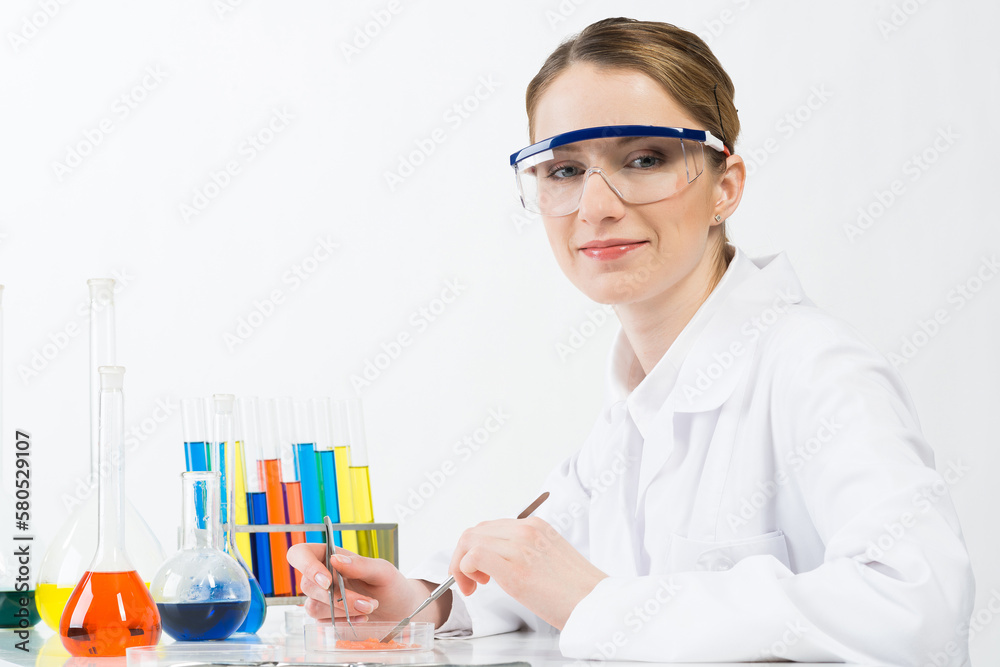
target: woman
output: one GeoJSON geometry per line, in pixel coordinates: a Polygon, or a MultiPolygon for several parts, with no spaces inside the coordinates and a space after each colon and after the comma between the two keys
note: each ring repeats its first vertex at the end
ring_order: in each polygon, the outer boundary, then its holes
{"type": "MultiPolygon", "coordinates": [[[[739,133],[732,82],[700,38],[670,25],[611,18],[594,24],[553,52],[529,86],[526,103],[533,145],[511,157],[525,206],[541,214],[556,260],[569,279],[592,300],[613,305],[622,326],[611,352],[606,406],[582,448],[549,476],[543,488],[552,494],[530,519],[486,522],[465,531],[452,555],[426,564],[409,580],[385,562],[340,554],[331,565],[355,583],[346,603],[375,620],[405,617],[449,571],[457,579],[458,593],[446,595],[422,614],[444,633],[484,635],[527,627],[560,629],[560,647],[565,657],[692,661],[785,659],[923,664],[944,655],[957,666],[967,660],[967,639],[960,630],[971,614],[974,585],[957,517],[900,379],[890,364],[847,325],[817,309],[805,296],[785,256],[751,260],[726,242],[725,222],[739,206],[747,171],[733,144],[739,133]]],[[[302,573],[309,614],[326,617],[330,572],[322,565],[320,545],[298,545],[288,559],[302,573]]]]}

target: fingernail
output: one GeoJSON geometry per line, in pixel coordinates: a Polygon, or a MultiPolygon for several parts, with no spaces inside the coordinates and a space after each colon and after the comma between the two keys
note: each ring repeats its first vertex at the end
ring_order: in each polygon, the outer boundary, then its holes
{"type": "Polygon", "coordinates": [[[355,609],[363,613],[369,613],[374,610],[374,606],[367,600],[360,599],[355,602],[355,609]]]}
{"type": "Polygon", "coordinates": [[[342,554],[336,554],[335,559],[342,563],[347,564],[351,563],[351,559],[349,557],[342,554]]]}
{"type": "Polygon", "coordinates": [[[315,577],[316,583],[324,589],[328,589],[332,582],[331,578],[327,574],[323,573],[318,573],[315,577]]]}

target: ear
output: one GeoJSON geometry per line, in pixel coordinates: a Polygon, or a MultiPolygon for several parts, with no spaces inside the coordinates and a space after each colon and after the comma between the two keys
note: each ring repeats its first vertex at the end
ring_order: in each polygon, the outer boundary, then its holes
{"type": "Polygon", "coordinates": [[[715,197],[713,215],[718,215],[723,223],[734,214],[741,200],[746,178],[746,168],[742,157],[738,155],[730,155],[726,161],[726,170],[717,180],[714,193],[715,197]]]}

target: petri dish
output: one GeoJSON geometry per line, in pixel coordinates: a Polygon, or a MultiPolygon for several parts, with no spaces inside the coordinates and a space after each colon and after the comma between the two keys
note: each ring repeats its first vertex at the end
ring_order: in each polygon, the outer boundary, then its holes
{"type": "Polygon", "coordinates": [[[338,622],[335,626],[329,622],[309,624],[304,627],[305,651],[328,652],[347,652],[363,654],[408,651],[426,651],[433,648],[434,632],[434,624],[429,622],[414,622],[403,628],[392,641],[382,644],[378,640],[392,630],[399,622],[384,622],[354,623],[355,632],[345,623],[338,622]]]}
{"type": "Polygon", "coordinates": [[[228,665],[253,664],[268,661],[277,661],[283,659],[283,651],[280,646],[269,644],[256,644],[228,641],[219,643],[197,642],[179,642],[156,646],[133,647],[126,650],[126,667],[163,667],[191,662],[214,663],[224,663],[228,665]]]}

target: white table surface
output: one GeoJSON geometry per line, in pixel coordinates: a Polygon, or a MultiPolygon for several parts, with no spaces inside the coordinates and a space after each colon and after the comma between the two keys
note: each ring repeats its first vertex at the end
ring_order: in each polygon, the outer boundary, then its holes
{"type": "MultiPolygon", "coordinates": [[[[558,636],[531,632],[518,632],[474,639],[455,639],[435,640],[434,651],[387,653],[363,657],[370,662],[382,662],[402,665],[435,663],[478,664],[525,661],[536,667],[578,667],[582,664],[613,667],[669,663],[601,662],[578,661],[562,657],[558,650],[558,636]]],[[[285,630],[285,612],[292,607],[269,607],[267,619],[257,636],[246,636],[221,642],[200,642],[198,646],[211,645],[213,650],[225,650],[217,659],[225,661],[241,661],[254,646],[271,645],[280,647],[280,659],[289,662],[344,663],[348,658],[345,654],[323,653],[306,653],[301,633],[287,634],[285,630]]],[[[13,631],[0,629],[0,665],[17,665],[21,667],[127,667],[126,658],[72,658],[64,649],[58,636],[43,623],[31,631],[28,641],[30,650],[26,653],[15,648],[15,642],[21,641],[13,631]]],[[[749,663],[695,663],[700,667],[708,667],[749,663]]],[[[160,646],[168,646],[173,642],[164,634],[160,646]]],[[[792,663],[757,663],[752,665],[788,665],[792,663]]],[[[802,665],[826,665],[830,663],[796,663],[802,665]]],[[[358,653],[352,653],[350,659],[357,660],[358,653]]],[[[167,660],[160,664],[169,665],[174,661],[167,660]]]]}

